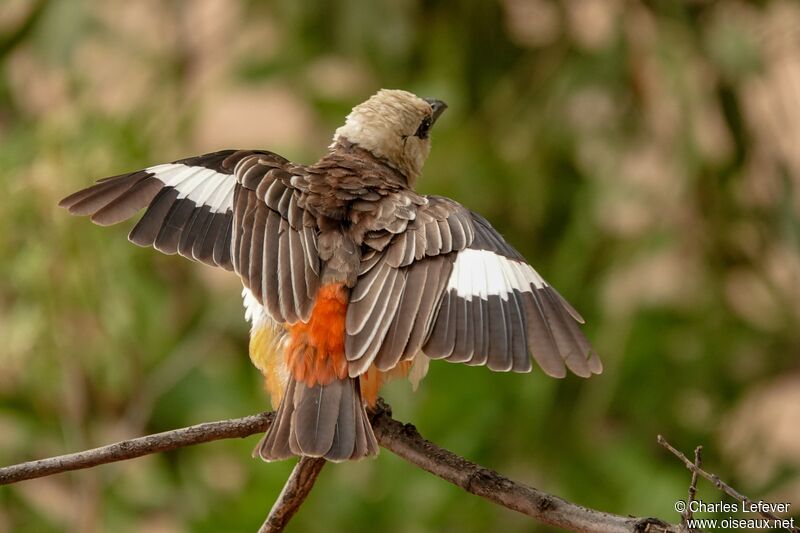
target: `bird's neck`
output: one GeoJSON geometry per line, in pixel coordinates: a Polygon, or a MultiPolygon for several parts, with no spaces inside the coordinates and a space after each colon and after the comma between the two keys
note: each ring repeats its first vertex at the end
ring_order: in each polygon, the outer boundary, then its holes
{"type": "Polygon", "coordinates": [[[376,155],[345,138],[339,137],[330,147],[329,153],[320,160],[315,166],[332,164],[344,168],[348,168],[358,172],[366,181],[369,186],[373,180],[380,180],[376,185],[382,185],[389,188],[411,188],[414,181],[389,161],[376,155]]]}

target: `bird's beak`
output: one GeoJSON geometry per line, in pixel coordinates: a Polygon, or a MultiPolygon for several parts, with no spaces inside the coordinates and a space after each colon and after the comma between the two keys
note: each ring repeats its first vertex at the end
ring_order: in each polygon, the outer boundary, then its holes
{"type": "Polygon", "coordinates": [[[423,99],[431,105],[432,109],[431,124],[435,123],[439,116],[444,112],[447,107],[446,103],[440,100],[428,98],[423,99]]]}

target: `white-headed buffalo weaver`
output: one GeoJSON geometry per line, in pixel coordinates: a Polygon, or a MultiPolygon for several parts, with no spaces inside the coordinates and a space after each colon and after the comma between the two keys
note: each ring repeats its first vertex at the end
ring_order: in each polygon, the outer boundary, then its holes
{"type": "Polygon", "coordinates": [[[105,179],[62,200],[61,205],[102,225],[116,224],[148,208],[129,235],[131,242],[233,271],[241,277],[246,317],[251,323],[250,358],[263,374],[277,417],[256,450],[265,461],[297,455],[323,457],[334,462],[377,454],[377,444],[364,407],[375,405],[380,385],[393,376],[407,376],[415,383],[425,375],[430,358],[486,366],[495,371],[530,372],[531,355],[548,376],[564,377],[567,369],[584,378],[602,371],[602,365],[578,327],[583,318],[481,217],[448,198],[416,194],[413,188],[430,150],[430,130],[446,107],[445,103],[397,90],[382,90],[352,110],[334,136],[328,153],[312,166],[296,164],[265,150],[227,150],[177,161],[105,179]]]}

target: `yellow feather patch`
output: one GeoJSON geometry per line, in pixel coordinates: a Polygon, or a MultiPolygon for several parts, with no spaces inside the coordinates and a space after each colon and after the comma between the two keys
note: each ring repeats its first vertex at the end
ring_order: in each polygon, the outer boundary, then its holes
{"type": "Polygon", "coordinates": [[[251,360],[264,376],[266,389],[270,396],[272,407],[276,410],[279,406],[287,383],[288,375],[283,355],[283,349],[284,332],[280,327],[268,322],[255,326],[251,331],[249,350],[251,360]]]}

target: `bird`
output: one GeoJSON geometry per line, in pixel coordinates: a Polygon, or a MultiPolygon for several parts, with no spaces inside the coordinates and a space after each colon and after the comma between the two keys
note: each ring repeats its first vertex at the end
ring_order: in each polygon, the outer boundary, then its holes
{"type": "Polygon", "coordinates": [[[326,154],[312,165],[298,164],[267,150],[221,150],[106,178],[61,200],[60,205],[103,226],[119,223],[145,211],[128,236],[132,243],[234,272],[242,280],[245,317],[250,323],[249,359],[262,373],[276,416],[253,453],[268,462],[302,455],[340,462],[378,455],[378,445],[366,409],[375,406],[381,385],[392,379],[407,377],[415,387],[427,372],[431,359],[485,367],[498,372],[531,372],[534,360],[546,375],[561,378],[569,371],[582,378],[603,372],[600,359],[580,329],[585,319],[481,216],[447,197],[417,194],[415,187],[431,148],[431,131],[447,107],[443,101],[400,90],[382,89],[354,108],[335,132],[326,154]]]}

